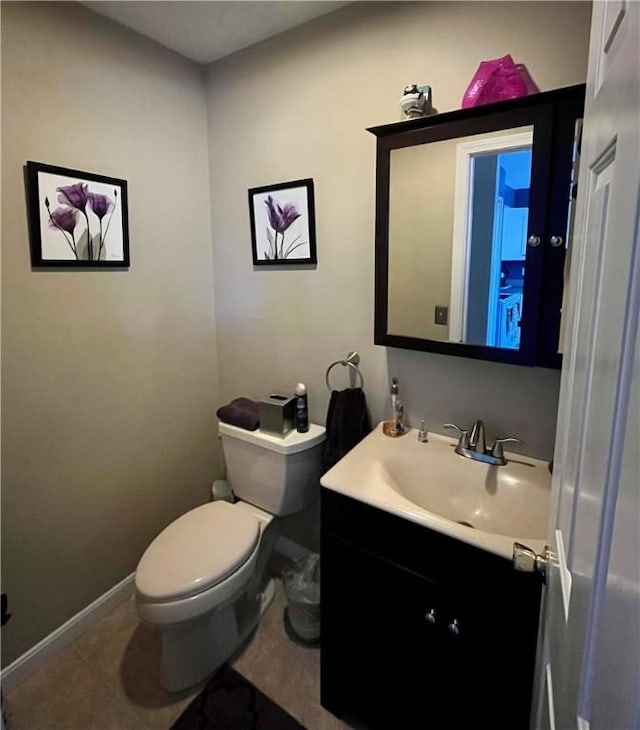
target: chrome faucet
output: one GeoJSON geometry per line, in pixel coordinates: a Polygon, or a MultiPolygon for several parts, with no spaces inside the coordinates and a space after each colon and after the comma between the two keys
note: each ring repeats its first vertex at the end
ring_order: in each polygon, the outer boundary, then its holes
{"type": "Polygon", "coordinates": [[[474,422],[469,439],[469,447],[472,452],[480,453],[484,454],[486,451],[485,426],[482,420],[479,419],[474,422]]]}
{"type": "Polygon", "coordinates": [[[523,442],[517,438],[513,437],[497,438],[490,449],[486,448],[485,427],[483,421],[479,419],[474,422],[470,432],[452,423],[443,424],[443,428],[455,429],[460,432],[459,440],[455,450],[456,453],[464,457],[492,465],[506,465],[502,444],[508,442],[514,442],[522,444],[523,442]]]}

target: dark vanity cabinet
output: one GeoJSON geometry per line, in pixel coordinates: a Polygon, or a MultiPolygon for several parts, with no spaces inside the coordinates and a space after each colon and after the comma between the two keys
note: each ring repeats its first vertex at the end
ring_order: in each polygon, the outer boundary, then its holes
{"type": "Polygon", "coordinates": [[[474,727],[511,730],[527,730],[529,723],[541,588],[537,575],[514,572],[512,562],[332,491],[322,489],[322,588],[321,702],[324,707],[354,727],[375,730],[417,729],[452,730],[474,727]]]}
{"type": "Polygon", "coordinates": [[[579,85],[498,103],[369,128],[377,138],[375,252],[375,344],[525,365],[561,367],[563,296],[568,274],[567,259],[570,248],[585,86],[579,85]]]}

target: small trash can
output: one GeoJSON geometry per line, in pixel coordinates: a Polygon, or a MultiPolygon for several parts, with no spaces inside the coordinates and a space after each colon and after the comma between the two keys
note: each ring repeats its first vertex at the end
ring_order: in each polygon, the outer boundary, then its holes
{"type": "Polygon", "coordinates": [[[283,570],[282,577],[287,604],[284,616],[285,628],[289,636],[293,640],[306,645],[315,645],[319,643],[320,637],[320,555],[313,553],[295,561],[292,567],[283,570]]]}

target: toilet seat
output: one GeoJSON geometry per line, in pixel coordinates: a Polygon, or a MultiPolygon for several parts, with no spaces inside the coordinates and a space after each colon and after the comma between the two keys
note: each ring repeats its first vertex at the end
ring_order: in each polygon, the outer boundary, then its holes
{"type": "Polygon", "coordinates": [[[137,568],[135,582],[138,599],[144,602],[156,603],[183,601],[194,597],[224,582],[243,567],[255,553],[260,537],[260,523],[254,515],[227,502],[217,501],[200,506],[181,516],[162,531],[149,546],[143,555],[137,568]]]}

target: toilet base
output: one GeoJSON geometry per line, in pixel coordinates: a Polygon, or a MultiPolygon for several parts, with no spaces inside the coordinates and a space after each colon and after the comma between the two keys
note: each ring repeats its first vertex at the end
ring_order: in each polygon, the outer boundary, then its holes
{"type": "Polygon", "coordinates": [[[271,603],[275,594],[275,584],[272,578],[260,594],[251,598],[246,594],[234,603],[229,604],[199,618],[162,631],[162,660],[160,678],[160,684],[166,692],[178,692],[197,684],[213,673],[228,659],[233,655],[257,625],[261,616],[271,603]]]}

